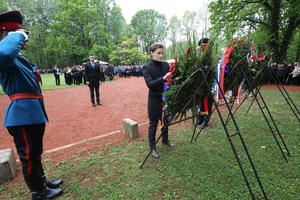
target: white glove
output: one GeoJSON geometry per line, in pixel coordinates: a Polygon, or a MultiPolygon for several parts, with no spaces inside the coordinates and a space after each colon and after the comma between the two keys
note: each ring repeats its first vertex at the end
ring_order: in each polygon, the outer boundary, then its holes
{"type": "Polygon", "coordinates": [[[25,41],[28,40],[28,31],[27,31],[23,29],[17,29],[17,30],[9,32],[8,34],[19,33],[23,34],[24,38],[25,36],[25,41]]]}

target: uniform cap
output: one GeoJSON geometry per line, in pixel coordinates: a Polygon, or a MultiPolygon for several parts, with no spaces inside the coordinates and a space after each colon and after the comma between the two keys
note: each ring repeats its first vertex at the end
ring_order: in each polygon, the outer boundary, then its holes
{"type": "Polygon", "coordinates": [[[22,25],[23,21],[23,19],[22,14],[18,11],[8,11],[10,12],[1,13],[0,16],[0,30],[10,30],[23,29],[22,25]]]}

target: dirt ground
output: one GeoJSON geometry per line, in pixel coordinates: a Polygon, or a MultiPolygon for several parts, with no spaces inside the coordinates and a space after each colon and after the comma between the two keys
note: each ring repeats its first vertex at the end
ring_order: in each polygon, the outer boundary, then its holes
{"type": "MultiPolygon", "coordinates": [[[[120,79],[116,81],[103,83],[100,88],[100,95],[102,106],[92,107],[89,101],[89,91],[87,86],[57,90],[43,91],[47,115],[48,113],[49,121],[46,126],[46,130],[44,140],[44,158],[49,157],[56,161],[60,160],[76,153],[88,150],[93,149],[100,144],[116,144],[131,140],[122,133],[122,119],[126,118],[130,118],[136,121],[139,125],[139,132],[140,138],[146,138],[148,122],[147,113],[147,94],[148,90],[145,84],[143,77],[132,77],[120,79]],[[85,141],[92,138],[92,141],[85,141]]],[[[6,95],[0,95],[0,149],[13,148],[16,156],[16,151],[14,146],[13,139],[3,126],[3,120],[7,104],[10,102],[6,95]]],[[[300,91],[300,86],[285,86],[286,90],[300,91]]],[[[273,85],[264,85],[263,88],[270,89],[278,89],[273,85]]]]}
{"type": "MultiPolygon", "coordinates": [[[[300,86],[286,85],[284,85],[284,87],[286,90],[295,91],[300,91],[300,86]]],[[[262,88],[267,89],[272,89],[277,90],[278,89],[276,85],[263,85],[262,88]]]]}
{"type": "MultiPolygon", "coordinates": [[[[92,107],[89,101],[89,91],[87,86],[57,90],[43,91],[46,110],[49,118],[49,123],[46,124],[46,129],[44,139],[44,152],[47,156],[49,154],[56,159],[61,159],[77,152],[92,148],[103,143],[117,143],[125,140],[129,140],[122,132],[122,119],[126,118],[130,118],[140,124],[139,133],[141,137],[145,137],[147,130],[147,89],[143,77],[137,78],[133,77],[120,79],[117,81],[103,83],[100,87],[100,97],[102,106],[92,107]],[[104,137],[67,148],[65,146],[83,141],[100,135],[104,135],[104,137]],[[57,150],[57,148],[65,148],[61,150],[57,150]],[[105,136],[107,133],[112,135],[105,136]]],[[[0,95],[0,149],[11,148],[15,149],[13,139],[8,133],[3,124],[4,116],[7,104],[10,102],[6,95],[0,95]]]]}

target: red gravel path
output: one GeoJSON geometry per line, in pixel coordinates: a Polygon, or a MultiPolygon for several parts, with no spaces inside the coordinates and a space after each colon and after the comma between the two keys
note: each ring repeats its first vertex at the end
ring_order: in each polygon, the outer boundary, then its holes
{"type": "MultiPolygon", "coordinates": [[[[100,95],[102,106],[92,107],[89,101],[89,91],[87,86],[82,86],[74,88],[46,91],[43,92],[45,101],[46,110],[49,118],[49,122],[46,126],[46,130],[44,140],[44,152],[56,148],[81,141],[93,137],[106,134],[118,130],[122,129],[122,119],[126,118],[130,118],[134,120],[139,124],[147,122],[147,88],[143,78],[131,77],[133,78],[121,79],[117,81],[103,83],[100,88],[100,95]]],[[[129,140],[121,132],[110,136],[106,137],[74,147],[65,149],[54,153],[55,159],[65,157],[78,151],[92,148],[100,143],[114,143],[129,140]]],[[[3,120],[6,107],[9,101],[7,96],[1,94],[0,99],[0,149],[9,148],[15,149],[12,137],[8,134],[7,130],[3,128],[3,120]]],[[[146,126],[141,126],[139,131],[143,138],[146,134],[146,126]]]]}
{"type": "MultiPolygon", "coordinates": [[[[121,79],[117,81],[103,83],[100,90],[102,106],[92,107],[89,102],[89,93],[87,85],[74,88],[48,91],[44,91],[46,109],[50,120],[47,124],[44,140],[44,152],[60,147],[81,141],[93,137],[105,134],[122,129],[122,119],[126,118],[130,118],[136,121],[140,124],[147,122],[147,88],[143,78],[131,77],[133,78],[121,79]]],[[[121,132],[115,134],[58,151],[48,154],[56,160],[62,159],[79,151],[91,149],[100,144],[109,143],[119,143],[126,140],[130,140],[121,132]]],[[[15,149],[12,138],[3,126],[3,119],[6,107],[9,102],[8,97],[4,95],[0,95],[0,149],[9,148],[15,149]]],[[[139,127],[139,133],[142,138],[145,138],[147,134],[147,125],[139,127]]],[[[300,91],[300,86],[284,86],[288,90],[293,90],[300,91]]],[[[275,85],[264,85],[263,88],[270,89],[276,89],[275,85]]]]}
{"type": "MultiPolygon", "coordinates": [[[[287,90],[296,91],[300,91],[300,86],[286,85],[284,85],[284,88],[287,90]]],[[[274,90],[279,89],[275,86],[277,85],[263,85],[262,88],[267,89],[276,89],[274,90]]]]}

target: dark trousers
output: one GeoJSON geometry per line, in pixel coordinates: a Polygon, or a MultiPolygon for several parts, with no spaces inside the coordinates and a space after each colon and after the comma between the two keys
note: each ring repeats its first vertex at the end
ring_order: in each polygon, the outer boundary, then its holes
{"type": "Polygon", "coordinates": [[[9,134],[13,136],[15,145],[16,146],[19,157],[22,164],[22,168],[24,179],[31,191],[35,192],[40,191],[45,187],[44,178],[44,172],[41,161],[41,157],[43,150],[43,139],[45,128],[45,123],[41,123],[43,124],[39,124],[20,126],[8,127],[9,134]]]}
{"type": "Polygon", "coordinates": [[[55,79],[56,85],[60,85],[60,75],[55,74],[54,77],[55,75],[55,79]]]}
{"type": "Polygon", "coordinates": [[[95,104],[95,93],[96,95],[96,101],[99,105],[100,101],[99,85],[99,81],[91,81],[89,85],[90,95],[91,103],[94,104],[95,104]]]}
{"type": "MultiPolygon", "coordinates": [[[[159,121],[160,120],[150,120],[148,130],[148,137],[150,148],[151,149],[156,149],[156,144],[155,146],[156,138],[156,132],[159,121]]],[[[168,127],[166,126],[162,131],[161,129],[162,133],[162,142],[167,142],[168,140],[168,127]]]]}

